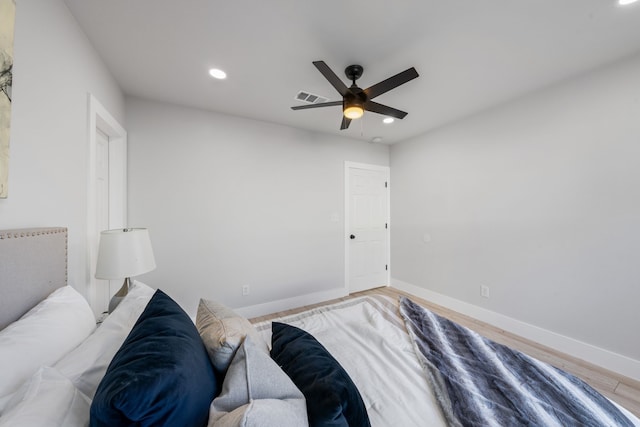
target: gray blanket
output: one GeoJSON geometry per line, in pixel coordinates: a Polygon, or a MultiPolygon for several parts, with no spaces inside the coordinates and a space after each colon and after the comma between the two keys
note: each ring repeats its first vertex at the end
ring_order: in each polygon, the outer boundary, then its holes
{"type": "Polygon", "coordinates": [[[400,310],[410,334],[415,339],[421,360],[434,386],[437,399],[449,424],[453,426],[560,426],[634,426],[620,410],[607,399],[578,378],[503,345],[493,342],[462,326],[437,315],[401,296],[400,310]]]}

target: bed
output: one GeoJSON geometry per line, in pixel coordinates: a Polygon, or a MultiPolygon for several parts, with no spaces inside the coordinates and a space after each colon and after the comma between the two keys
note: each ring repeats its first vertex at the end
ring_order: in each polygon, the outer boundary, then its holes
{"type": "Polygon", "coordinates": [[[120,425],[211,426],[317,426],[576,425],[601,425],[640,426],[640,421],[575,378],[473,334],[406,299],[397,301],[381,295],[352,299],[253,324],[216,301],[201,299],[195,323],[166,293],[135,281],[127,298],[98,326],[85,300],[66,283],[66,228],[0,231],[0,426],[108,426],[120,425]],[[537,392],[541,382],[553,384],[553,390],[537,392]]]}

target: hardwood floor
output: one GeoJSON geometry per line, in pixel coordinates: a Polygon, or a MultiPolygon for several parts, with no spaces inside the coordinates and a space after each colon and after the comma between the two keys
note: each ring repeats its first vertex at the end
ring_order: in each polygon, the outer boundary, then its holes
{"type": "Polygon", "coordinates": [[[418,297],[403,292],[390,287],[385,287],[352,294],[350,296],[318,304],[298,308],[251,319],[254,323],[300,312],[319,306],[369,294],[379,294],[386,295],[396,300],[400,295],[404,295],[436,313],[467,327],[488,338],[522,352],[573,374],[582,379],[601,393],[640,417],[640,382],[626,377],[584,361],[554,350],[550,348],[502,330],[493,326],[437,305],[418,297]]]}

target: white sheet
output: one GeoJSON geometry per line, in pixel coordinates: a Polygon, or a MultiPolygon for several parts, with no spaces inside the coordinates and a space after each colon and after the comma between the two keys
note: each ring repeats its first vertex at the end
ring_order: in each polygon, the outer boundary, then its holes
{"type": "MultiPolygon", "coordinates": [[[[382,296],[337,303],[330,311],[326,308],[315,309],[302,314],[284,317],[278,320],[301,328],[312,334],[334,357],[344,368],[360,391],[368,412],[372,427],[405,426],[447,426],[413,350],[413,345],[398,316],[389,311],[395,310],[392,302],[382,296]],[[385,314],[396,318],[389,321],[385,314]]],[[[255,325],[267,343],[271,342],[270,321],[255,325]]]]}
{"type": "Polygon", "coordinates": [[[2,412],[10,397],[22,383],[30,378],[41,366],[53,364],[77,346],[95,330],[95,321],[93,313],[83,296],[70,286],[65,286],[58,289],[16,321],[0,331],[0,412],[2,412]]]}
{"type": "Polygon", "coordinates": [[[71,381],[63,376],[54,368],[42,367],[21,387],[13,398],[9,405],[11,409],[7,410],[0,418],[0,427],[84,427],[89,425],[89,413],[91,402],[89,398],[75,388],[71,381]]]}
{"type": "Polygon", "coordinates": [[[128,294],[117,307],[85,341],[58,362],[54,366],[60,373],[73,382],[74,386],[86,395],[92,398],[113,357],[128,335],[140,315],[153,295],[154,290],[141,282],[134,281],[128,294]]]}
{"type": "MultiPolygon", "coordinates": [[[[446,426],[446,422],[415,354],[414,346],[398,313],[396,304],[388,298],[381,296],[373,296],[343,302],[311,310],[295,315],[282,317],[274,320],[300,327],[313,335],[322,345],[326,347],[344,368],[358,388],[366,405],[372,427],[405,426],[446,426]]],[[[255,324],[265,342],[271,343],[271,321],[255,324]]],[[[640,420],[624,408],[617,405],[636,426],[640,427],[640,420]]]]}

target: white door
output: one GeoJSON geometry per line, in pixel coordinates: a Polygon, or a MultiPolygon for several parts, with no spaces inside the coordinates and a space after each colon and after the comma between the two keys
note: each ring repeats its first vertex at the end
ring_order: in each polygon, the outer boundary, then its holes
{"type": "Polygon", "coordinates": [[[389,285],[389,168],[385,167],[347,162],[345,166],[346,190],[345,238],[346,242],[346,275],[348,292],[355,292],[382,286],[389,285]]]}
{"type": "MultiPolygon", "coordinates": [[[[101,231],[109,229],[109,137],[103,132],[96,127],[96,144],[95,169],[96,173],[95,178],[95,193],[96,211],[95,234],[99,236],[101,231]]],[[[98,301],[108,301],[111,293],[109,280],[104,280],[96,279],[96,296],[98,301]]],[[[97,250],[91,263],[93,268],[91,276],[95,276],[95,268],[97,261],[97,250]]]]}
{"type": "Polygon", "coordinates": [[[111,297],[121,285],[121,281],[107,281],[95,279],[95,273],[100,232],[107,229],[120,228],[126,226],[127,198],[127,180],[126,176],[127,160],[127,135],[124,129],[102,105],[95,97],[89,94],[89,143],[88,182],[89,190],[87,208],[87,242],[88,246],[87,269],[89,276],[89,282],[87,288],[87,295],[95,314],[98,315],[107,309],[108,303],[111,297]]]}

